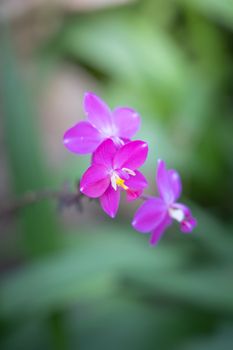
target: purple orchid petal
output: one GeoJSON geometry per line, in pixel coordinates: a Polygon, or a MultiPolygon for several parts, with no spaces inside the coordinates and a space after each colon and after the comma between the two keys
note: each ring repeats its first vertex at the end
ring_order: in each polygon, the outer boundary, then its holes
{"type": "Polygon", "coordinates": [[[150,232],[156,228],[164,219],[167,214],[167,209],[165,204],[163,200],[157,197],[155,197],[148,200],[139,207],[135,214],[132,224],[133,227],[140,232],[145,233],[150,232]]]}
{"type": "Polygon", "coordinates": [[[109,216],[113,218],[115,217],[119,207],[120,197],[120,189],[114,190],[112,186],[109,186],[107,190],[105,192],[100,198],[100,203],[102,208],[109,216]]]}
{"type": "Polygon", "coordinates": [[[117,151],[117,147],[114,142],[110,139],[106,139],[108,140],[103,141],[96,150],[93,155],[92,162],[95,164],[100,164],[104,165],[108,168],[112,168],[113,164],[113,159],[117,151]]]}
{"type": "Polygon", "coordinates": [[[108,174],[107,170],[105,166],[96,164],[89,167],[83,175],[80,184],[80,190],[81,192],[89,197],[94,198],[100,197],[106,190],[108,187],[110,183],[110,178],[108,174]]]}
{"type": "Polygon", "coordinates": [[[124,107],[119,107],[113,111],[113,118],[114,122],[118,129],[118,133],[119,137],[128,139],[132,138],[139,129],[140,127],[140,117],[137,112],[130,108],[124,107]]]}
{"type": "Polygon", "coordinates": [[[97,96],[93,93],[89,92],[85,94],[84,99],[84,109],[86,116],[87,114],[88,119],[95,127],[101,131],[108,129],[112,126],[112,113],[107,104],[103,101],[97,96]]]}
{"type": "Polygon", "coordinates": [[[165,216],[165,217],[158,225],[153,231],[150,239],[150,243],[152,246],[156,245],[159,241],[164,232],[168,226],[170,226],[172,221],[168,215],[165,216]]]}
{"type": "Polygon", "coordinates": [[[191,233],[194,228],[195,228],[197,224],[197,220],[193,217],[192,218],[191,216],[187,218],[181,222],[180,228],[183,233],[191,233]]]}
{"type": "Polygon", "coordinates": [[[137,199],[142,193],[144,189],[148,186],[148,183],[144,175],[140,172],[136,170],[135,171],[135,176],[131,176],[125,181],[125,185],[130,188],[127,191],[127,200],[130,201],[137,199]]]}
{"type": "Polygon", "coordinates": [[[157,172],[156,177],[156,181],[158,189],[160,195],[164,200],[167,204],[169,204],[173,203],[175,199],[173,189],[173,187],[171,183],[171,178],[169,172],[170,171],[167,171],[165,162],[162,160],[158,160],[157,172]]]}
{"type": "Polygon", "coordinates": [[[92,125],[88,122],[82,121],[66,131],[65,135],[63,140],[64,144],[69,151],[80,154],[85,154],[93,152],[97,147],[100,143],[102,139],[102,137],[98,130],[92,125]]]}
{"type": "Polygon", "coordinates": [[[170,179],[170,183],[172,188],[174,199],[175,200],[176,200],[180,197],[182,190],[182,185],[180,177],[177,171],[176,171],[172,169],[168,171],[168,174],[170,179]]]}
{"type": "Polygon", "coordinates": [[[126,144],[119,149],[115,156],[113,162],[115,170],[116,169],[128,168],[129,169],[134,170],[143,165],[147,157],[148,151],[148,144],[142,141],[133,141],[126,144]]]}

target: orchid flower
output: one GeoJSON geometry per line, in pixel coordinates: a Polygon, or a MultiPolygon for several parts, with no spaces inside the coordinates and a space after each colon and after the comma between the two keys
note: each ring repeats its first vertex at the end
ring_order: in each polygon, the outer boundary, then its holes
{"type": "Polygon", "coordinates": [[[147,181],[143,175],[137,170],[145,161],[147,157],[148,151],[147,143],[140,141],[133,141],[126,144],[119,148],[116,145],[111,139],[108,139],[101,143],[101,144],[94,153],[92,159],[92,164],[83,175],[80,184],[80,191],[87,196],[93,198],[99,198],[102,209],[111,217],[115,217],[119,206],[120,197],[120,193],[123,189],[126,192],[128,201],[133,200],[142,194],[143,190],[147,185],[147,181]]]}
{"type": "Polygon", "coordinates": [[[179,174],[174,170],[166,170],[165,161],[159,160],[157,170],[156,181],[160,197],[151,197],[144,202],[135,214],[132,224],[135,229],[142,233],[152,232],[150,242],[153,246],[157,243],[167,227],[172,224],[172,220],[177,220],[180,224],[180,228],[183,233],[190,233],[197,224],[195,217],[194,219],[189,208],[183,204],[175,202],[180,197],[182,190],[181,180],[179,174]]]}
{"type": "Polygon", "coordinates": [[[139,129],[140,125],[140,118],[137,112],[132,109],[125,107],[119,107],[112,111],[110,109],[99,97],[89,91],[84,97],[84,111],[87,117],[87,121],[81,121],[66,131],[63,141],[69,151],[80,154],[86,154],[94,152],[99,145],[106,139],[112,139],[115,144],[119,146],[123,145],[131,139],[139,129]]]}

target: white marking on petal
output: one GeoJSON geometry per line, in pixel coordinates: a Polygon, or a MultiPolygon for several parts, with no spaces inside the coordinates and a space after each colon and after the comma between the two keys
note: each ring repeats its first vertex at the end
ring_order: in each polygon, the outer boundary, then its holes
{"type": "Polygon", "coordinates": [[[132,176],[136,176],[136,173],[132,170],[128,168],[122,168],[122,170],[132,176]]]}
{"type": "Polygon", "coordinates": [[[118,131],[115,125],[113,124],[111,125],[107,125],[102,128],[102,132],[106,138],[110,138],[115,139],[113,138],[118,138],[117,133],[118,135],[118,131]]]}
{"type": "Polygon", "coordinates": [[[170,217],[178,221],[178,222],[182,222],[185,218],[185,216],[184,212],[180,209],[173,208],[169,208],[169,213],[170,217]]]}
{"type": "Polygon", "coordinates": [[[113,172],[112,176],[111,177],[111,184],[114,190],[116,191],[117,189],[117,181],[116,183],[118,176],[117,174],[113,172]]]}
{"type": "Polygon", "coordinates": [[[111,137],[110,135],[110,137],[116,145],[120,146],[124,145],[124,143],[122,139],[117,136],[112,135],[111,137]]]}

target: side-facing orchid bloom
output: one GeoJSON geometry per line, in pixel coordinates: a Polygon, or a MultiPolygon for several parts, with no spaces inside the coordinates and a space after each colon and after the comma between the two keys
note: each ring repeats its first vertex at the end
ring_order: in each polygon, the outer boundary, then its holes
{"type": "Polygon", "coordinates": [[[136,212],[132,223],[133,227],[140,232],[145,233],[152,232],[150,243],[154,246],[159,240],[166,228],[171,225],[173,219],[180,223],[180,228],[183,233],[187,233],[191,232],[197,223],[195,218],[193,218],[190,209],[183,204],[175,202],[180,197],[182,190],[181,180],[179,175],[174,169],[166,170],[165,161],[159,160],[157,170],[156,181],[160,197],[150,197],[136,212]]]}
{"type": "Polygon", "coordinates": [[[83,105],[85,114],[88,120],[79,122],[71,128],[67,130],[64,136],[64,144],[69,151],[80,154],[86,154],[94,152],[99,145],[106,139],[112,139],[116,145],[121,146],[130,140],[138,130],[140,126],[140,117],[135,110],[125,107],[119,107],[112,111],[110,109],[99,97],[92,93],[89,92],[85,94],[83,105]]]}
{"type": "Polygon", "coordinates": [[[146,160],[148,152],[148,147],[146,143],[142,141],[133,141],[126,144],[119,149],[111,139],[108,139],[101,143],[101,144],[93,154],[92,163],[90,167],[86,171],[82,177],[80,184],[80,191],[87,196],[93,198],[99,198],[102,209],[111,217],[115,217],[119,206],[120,196],[120,190],[126,190],[128,200],[133,200],[142,194],[143,190],[147,185],[147,181],[143,175],[137,170],[146,160]]]}

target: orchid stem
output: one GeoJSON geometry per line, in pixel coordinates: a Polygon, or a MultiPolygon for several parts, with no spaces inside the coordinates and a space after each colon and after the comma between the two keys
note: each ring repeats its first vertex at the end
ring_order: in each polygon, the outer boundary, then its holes
{"type": "Polygon", "coordinates": [[[76,206],[80,208],[81,205],[80,200],[84,195],[80,192],[71,192],[63,189],[59,191],[48,189],[43,189],[45,190],[31,191],[27,192],[20,197],[0,207],[0,219],[3,219],[11,215],[15,214],[22,209],[27,206],[41,202],[41,201],[53,199],[57,201],[60,207],[71,206],[76,206]]]}
{"type": "Polygon", "coordinates": [[[144,200],[145,201],[153,197],[149,195],[142,195],[138,198],[144,200]]]}
{"type": "MultiPolygon", "coordinates": [[[[16,214],[22,209],[28,206],[47,200],[53,200],[57,201],[60,208],[67,207],[75,206],[81,210],[81,199],[85,196],[79,191],[75,192],[67,191],[67,189],[58,190],[44,189],[43,190],[33,191],[29,191],[24,194],[20,197],[7,203],[0,207],[0,220],[16,214]]],[[[152,197],[148,195],[141,195],[139,198],[143,200],[147,200],[152,197]]]]}

